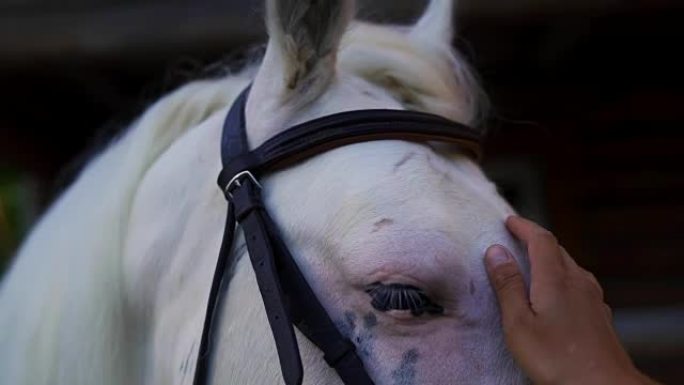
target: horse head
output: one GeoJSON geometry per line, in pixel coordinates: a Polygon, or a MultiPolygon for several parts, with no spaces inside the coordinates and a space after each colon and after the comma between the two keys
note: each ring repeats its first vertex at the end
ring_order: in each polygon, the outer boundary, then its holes
{"type": "MultiPolygon", "coordinates": [[[[506,353],[498,323],[498,308],[481,262],[485,249],[492,244],[502,244],[522,255],[501,224],[512,211],[476,164],[456,148],[433,143],[421,144],[393,140],[354,144],[338,148],[266,177],[263,182],[266,203],[306,279],[342,333],[353,341],[367,369],[377,384],[520,383],[525,380],[506,353]]],[[[373,108],[422,110],[467,124],[477,122],[482,95],[465,62],[452,50],[453,1],[433,0],[414,27],[379,26],[353,21],[353,1],[313,1],[275,0],[267,2],[267,25],[270,38],[262,64],[255,76],[246,109],[247,133],[252,148],[295,124],[339,112],[373,108]]],[[[310,383],[334,383],[336,377],[321,367],[315,349],[301,338],[310,383]]],[[[223,364],[218,357],[217,372],[227,377],[235,372],[237,364],[223,364]]],[[[230,337],[224,337],[225,355],[240,342],[230,337]]],[[[239,311],[229,299],[224,315],[228,319],[239,311]]]]}
{"type": "MultiPolygon", "coordinates": [[[[118,140],[97,156],[33,229],[0,287],[0,382],[10,384],[192,384],[209,291],[226,217],[226,201],[214,182],[221,169],[221,132],[227,109],[239,92],[252,83],[245,111],[247,139],[253,148],[294,124],[340,112],[364,109],[418,110],[473,126],[481,114],[482,95],[465,61],[452,49],[453,1],[433,0],[419,21],[411,27],[383,26],[354,21],[353,0],[268,0],[266,21],[270,38],[261,65],[220,79],[192,82],[155,103],[118,140]]],[[[505,245],[524,264],[524,254],[504,229],[503,220],[512,211],[477,165],[458,146],[397,140],[382,140],[342,146],[262,177],[263,199],[297,265],[339,331],[351,341],[375,384],[521,384],[526,380],[505,350],[495,298],[481,260],[491,244],[505,245]]],[[[212,317],[216,326],[211,337],[211,383],[272,384],[282,381],[278,358],[242,233],[238,233],[222,286],[223,300],[212,317]]],[[[324,364],[320,352],[305,338],[298,335],[306,384],[339,384],[338,375],[324,364]]]]}

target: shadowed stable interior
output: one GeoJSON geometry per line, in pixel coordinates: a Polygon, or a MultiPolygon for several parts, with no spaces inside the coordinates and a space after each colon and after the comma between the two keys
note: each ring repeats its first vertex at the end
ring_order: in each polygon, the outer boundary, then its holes
{"type": "MultiPolygon", "coordinates": [[[[605,289],[607,302],[616,309],[616,320],[637,363],[645,372],[666,383],[683,382],[684,336],[667,335],[669,324],[684,321],[684,258],[684,175],[681,162],[684,115],[683,58],[676,53],[684,35],[681,25],[684,9],[673,1],[645,2],[570,1],[562,3],[539,0],[511,2],[493,1],[463,1],[455,43],[476,67],[493,104],[487,124],[490,131],[484,162],[487,171],[518,210],[551,228],[579,263],[595,273],[605,289]]],[[[14,0],[0,6],[0,87],[5,91],[0,118],[0,265],[6,264],[23,231],[93,152],[159,95],[192,78],[215,75],[225,68],[213,64],[228,58],[235,68],[253,56],[253,43],[263,40],[261,5],[243,1],[70,1],[59,8],[44,1],[14,0]]],[[[370,19],[408,21],[420,14],[423,1],[361,1],[360,14],[370,19]]]]}

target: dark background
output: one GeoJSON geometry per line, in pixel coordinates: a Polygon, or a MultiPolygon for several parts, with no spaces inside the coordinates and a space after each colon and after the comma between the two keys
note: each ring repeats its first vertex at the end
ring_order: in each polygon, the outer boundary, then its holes
{"type": "MultiPolygon", "coordinates": [[[[578,262],[596,274],[605,289],[607,302],[615,308],[617,327],[640,367],[665,383],[684,383],[684,177],[682,156],[684,141],[684,57],[684,9],[678,1],[538,0],[471,0],[461,2],[458,20],[459,37],[454,42],[477,68],[494,107],[488,124],[490,135],[484,167],[519,210],[550,227],[578,262]]],[[[260,1],[216,0],[175,1],[47,0],[5,0],[0,6],[0,258],[0,270],[34,220],[94,151],[163,93],[191,79],[210,75],[225,59],[237,64],[264,41],[260,1]]],[[[378,21],[409,22],[420,14],[424,1],[361,1],[360,16],[378,21]]]]}

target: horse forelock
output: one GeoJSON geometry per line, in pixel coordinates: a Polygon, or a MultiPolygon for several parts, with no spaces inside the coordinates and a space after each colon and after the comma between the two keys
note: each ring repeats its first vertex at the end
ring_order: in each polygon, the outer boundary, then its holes
{"type": "Polygon", "coordinates": [[[281,65],[281,58],[275,49],[268,50],[252,89],[253,98],[248,102],[247,111],[250,145],[256,146],[289,126],[333,113],[368,108],[406,109],[431,113],[478,128],[484,120],[488,107],[488,99],[477,81],[477,77],[461,54],[448,43],[437,41],[428,44],[411,36],[407,27],[353,21],[341,37],[332,70],[318,70],[312,76],[317,80],[302,81],[299,87],[278,92],[277,81],[291,65],[281,65]],[[279,96],[283,92],[289,93],[287,98],[279,96]],[[330,77],[323,82],[320,77],[330,77]]]}
{"type": "Polygon", "coordinates": [[[374,84],[378,85],[400,102],[405,109],[428,112],[462,123],[476,126],[482,121],[487,109],[487,99],[469,65],[457,50],[448,45],[437,42],[427,46],[407,36],[406,27],[386,26],[363,22],[355,22],[344,36],[339,53],[338,60],[341,70],[350,72],[374,84]]]}

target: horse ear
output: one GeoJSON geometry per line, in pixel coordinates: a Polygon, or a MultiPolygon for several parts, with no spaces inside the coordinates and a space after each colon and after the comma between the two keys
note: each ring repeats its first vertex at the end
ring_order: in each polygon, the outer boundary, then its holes
{"type": "Polygon", "coordinates": [[[266,24],[270,39],[262,65],[255,81],[255,87],[259,86],[259,81],[265,79],[266,84],[272,95],[274,90],[282,101],[288,100],[291,94],[299,90],[305,90],[307,94],[321,92],[334,76],[337,50],[341,39],[353,15],[354,0],[266,0],[266,24]]]}
{"type": "Polygon", "coordinates": [[[428,7],[417,23],[410,29],[410,36],[414,39],[429,44],[446,45],[450,46],[454,36],[454,4],[455,0],[430,0],[428,7]]]}

